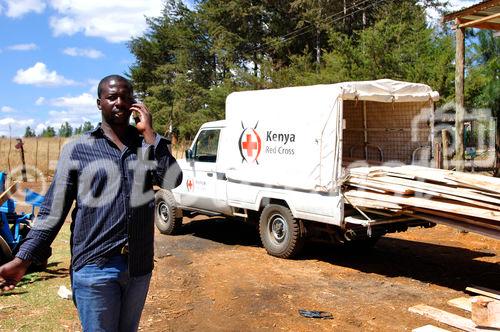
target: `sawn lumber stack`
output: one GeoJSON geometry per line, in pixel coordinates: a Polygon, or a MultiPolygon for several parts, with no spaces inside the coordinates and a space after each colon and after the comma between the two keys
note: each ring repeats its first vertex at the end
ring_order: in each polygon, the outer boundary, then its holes
{"type": "Polygon", "coordinates": [[[359,209],[377,214],[388,216],[406,215],[436,223],[441,223],[490,236],[500,239],[500,179],[481,175],[415,166],[405,166],[395,167],[378,166],[374,167],[358,167],[349,169],[345,183],[346,187],[344,193],[347,203],[359,209]]]}

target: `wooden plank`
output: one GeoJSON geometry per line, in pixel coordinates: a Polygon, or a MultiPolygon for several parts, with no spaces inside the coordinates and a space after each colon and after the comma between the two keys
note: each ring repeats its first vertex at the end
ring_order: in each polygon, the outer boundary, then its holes
{"type": "Polygon", "coordinates": [[[389,183],[385,183],[378,181],[373,181],[367,178],[353,177],[351,176],[347,181],[348,184],[352,184],[364,186],[375,189],[405,195],[415,194],[414,190],[412,190],[402,185],[398,184],[389,183]]]}
{"type": "Polygon", "coordinates": [[[422,213],[427,214],[432,214],[432,215],[444,218],[451,220],[454,220],[469,224],[487,228],[490,229],[500,231],[500,225],[495,225],[493,221],[488,220],[484,220],[477,218],[469,218],[465,216],[453,214],[446,212],[439,211],[419,208],[417,207],[413,207],[412,210],[422,213]]]}
{"type": "Polygon", "coordinates": [[[466,290],[467,291],[478,294],[487,296],[495,299],[500,300],[500,292],[496,290],[490,289],[485,287],[477,286],[473,286],[471,287],[467,287],[466,290]]]}
{"type": "Polygon", "coordinates": [[[450,212],[451,213],[500,221],[500,211],[494,211],[476,207],[466,206],[445,202],[416,197],[404,197],[393,195],[387,195],[375,193],[352,190],[348,190],[344,195],[349,198],[353,197],[369,199],[406,206],[413,206],[433,210],[450,212]]]}
{"type": "Polygon", "coordinates": [[[500,240],[500,232],[496,230],[490,229],[486,227],[466,223],[456,220],[452,220],[436,216],[429,215],[425,214],[412,214],[408,214],[417,218],[438,224],[442,224],[459,229],[480,234],[486,236],[494,238],[500,240]]]}
{"type": "Polygon", "coordinates": [[[429,324],[418,328],[413,329],[412,332],[449,332],[451,331],[447,330],[429,324]]]}
{"type": "Polygon", "coordinates": [[[399,210],[403,209],[399,205],[391,203],[385,202],[381,202],[369,199],[353,197],[346,197],[346,202],[356,207],[362,207],[378,209],[389,210],[399,210]]]}
{"type": "MultiPolygon", "coordinates": [[[[367,189],[381,193],[384,193],[384,190],[395,194],[406,195],[417,192],[423,195],[429,195],[428,199],[435,197],[446,199],[450,203],[457,204],[466,203],[478,207],[498,211],[500,211],[500,204],[492,204],[468,198],[461,196],[452,195],[442,192],[448,189],[453,189],[448,187],[438,186],[436,187],[443,187],[440,192],[419,188],[412,188],[394,184],[392,186],[386,185],[382,182],[377,182],[369,180],[358,179],[351,177],[347,182],[348,184],[365,189],[367,189]],[[354,182],[360,184],[351,184],[354,182]]],[[[412,183],[417,181],[408,181],[412,183]]],[[[494,198],[488,198],[494,200],[494,198]]]]}
{"type": "Polygon", "coordinates": [[[496,328],[500,329],[500,301],[493,299],[489,297],[481,296],[477,296],[472,299],[472,311],[471,318],[474,323],[479,326],[484,327],[492,328],[496,328]]]}
{"type": "Polygon", "coordinates": [[[370,178],[371,181],[395,184],[406,187],[415,191],[424,190],[428,190],[452,195],[491,203],[496,204],[500,207],[500,199],[495,198],[490,196],[484,195],[479,191],[472,192],[468,190],[460,188],[456,188],[430,183],[420,181],[416,181],[405,179],[386,176],[378,176],[374,178],[370,178]]]}
{"type": "Polygon", "coordinates": [[[15,182],[9,186],[9,188],[1,194],[0,195],[0,206],[4,204],[17,190],[18,188],[19,182],[15,182]]]}
{"type": "Polygon", "coordinates": [[[451,174],[446,177],[449,179],[455,181],[461,184],[461,185],[465,185],[485,191],[489,192],[496,193],[500,192],[500,183],[498,178],[482,176],[482,175],[471,176],[471,174],[463,173],[459,175],[455,174],[451,174]]]}
{"type": "Polygon", "coordinates": [[[452,171],[443,170],[425,167],[410,165],[405,166],[393,167],[384,166],[380,167],[360,167],[352,168],[348,171],[352,174],[366,175],[370,177],[381,176],[381,175],[398,177],[410,179],[421,179],[458,187],[459,183],[447,178],[447,177],[452,171]]]}
{"type": "Polygon", "coordinates": [[[472,332],[481,331],[487,331],[487,330],[476,327],[475,323],[471,320],[455,314],[450,313],[446,311],[429,306],[421,304],[409,308],[408,311],[433,319],[442,323],[462,330],[472,332]]]}
{"type": "Polygon", "coordinates": [[[452,299],[448,301],[448,304],[454,307],[464,310],[464,311],[471,312],[472,308],[471,299],[470,297],[460,297],[458,298],[452,299]]]}
{"type": "Polygon", "coordinates": [[[494,20],[496,18],[500,17],[500,13],[496,13],[491,15],[467,22],[466,23],[462,23],[458,26],[459,28],[472,27],[476,27],[481,23],[485,23],[490,20],[494,20]]]}
{"type": "Polygon", "coordinates": [[[359,188],[359,189],[372,191],[384,194],[391,193],[382,189],[376,188],[369,186],[358,184],[353,183],[349,181],[350,182],[348,182],[351,187],[359,188]]]}

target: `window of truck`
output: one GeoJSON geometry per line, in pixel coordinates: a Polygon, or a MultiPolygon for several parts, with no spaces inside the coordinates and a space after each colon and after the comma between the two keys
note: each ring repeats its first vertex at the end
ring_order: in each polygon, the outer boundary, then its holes
{"type": "Polygon", "coordinates": [[[202,162],[216,162],[217,155],[218,143],[220,133],[220,129],[210,129],[201,131],[196,142],[194,149],[194,160],[202,162]]]}

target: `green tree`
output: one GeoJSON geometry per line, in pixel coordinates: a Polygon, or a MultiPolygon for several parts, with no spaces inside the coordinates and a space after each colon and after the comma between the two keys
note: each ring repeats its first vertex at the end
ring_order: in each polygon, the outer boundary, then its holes
{"type": "Polygon", "coordinates": [[[73,129],[70,124],[66,121],[60,127],[58,131],[58,135],[61,137],[68,137],[72,136],[73,132],[73,129]]]}
{"type": "Polygon", "coordinates": [[[90,121],[85,121],[82,126],[81,132],[84,133],[90,131],[94,129],[94,127],[90,121]]]}
{"type": "Polygon", "coordinates": [[[30,128],[30,126],[27,126],[25,130],[24,138],[25,137],[35,137],[36,135],[34,129],[30,128]]]}
{"type": "Polygon", "coordinates": [[[500,122],[498,119],[500,115],[500,41],[494,35],[492,31],[486,30],[481,30],[476,34],[474,34],[469,37],[471,44],[468,48],[470,55],[467,60],[467,74],[465,80],[465,95],[466,107],[473,110],[478,108],[491,110],[492,115],[497,118],[496,141],[497,164],[495,168],[495,176],[500,178],[500,122]]]}
{"type": "Polygon", "coordinates": [[[56,133],[53,127],[49,126],[46,127],[48,128],[43,129],[42,134],[41,132],[41,137],[52,137],[56,136],[56,133]]]}
{"type": "Polygon", "coordinates": [[[149,29],[144,35],[133,39],[128,45],[136,60],[130,71],[130,76],[139,95],[148,105],[155,118],[155,130],[164,133],[171,125],[182,140],[192,138],[202,122],[224,118],[225,97],[232,91],[369,79],[388,78],[427,83],[439,91],[446,101],[453,94],[454,56],[451,37],[447,30],[439,31],[427,25],[424,10],[429,6],[439,6],[440,0],[386,0],[382,1],[332,0],[198,0],[196,10],[189,10],[180,0],[168,0],[160,17],[148,19],[149,29]]]}

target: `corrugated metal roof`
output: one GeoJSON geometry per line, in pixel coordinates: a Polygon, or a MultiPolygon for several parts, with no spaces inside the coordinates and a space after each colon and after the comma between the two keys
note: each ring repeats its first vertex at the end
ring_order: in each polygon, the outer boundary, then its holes
{"type": "Polygon", "coordinates": [[[443,20],[445,22],[456,19],[458,19],[460,26],[496,30],[500,30],[500,0],[486,0],[474,5],[460,10],[444,15],[443,20]]]}

